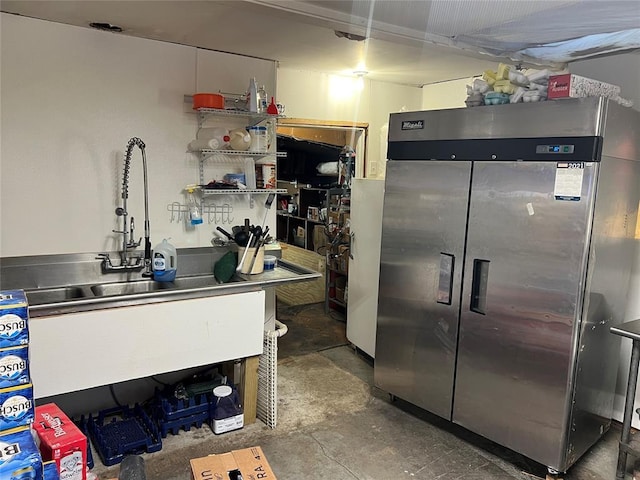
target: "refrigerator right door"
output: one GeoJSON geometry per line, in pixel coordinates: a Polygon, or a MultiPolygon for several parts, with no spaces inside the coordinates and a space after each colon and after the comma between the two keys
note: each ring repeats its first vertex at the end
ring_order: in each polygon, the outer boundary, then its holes
{"type": "Polygon", "coordinates": [[[564,460],[575,340],[574,335],[584,284],[597,164],[593,163],[515,162],[474,162],[469,213],[453,416],[453,421],[481,435],[527,456],[547,466],[560,469],[564,460]]]}

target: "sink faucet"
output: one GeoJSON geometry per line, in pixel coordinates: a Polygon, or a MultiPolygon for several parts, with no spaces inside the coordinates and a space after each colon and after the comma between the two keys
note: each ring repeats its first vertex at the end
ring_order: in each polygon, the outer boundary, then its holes
{"type": "Polygon", "coordinates": [[[122,235],[122,249],[120,253],[120,262],[117,266],[112,263],[108,253],[101,254],[103,271],[108,272],[115,271],[143,269],[142,276],[152,276],[151,265],[151,251],[149,218],[147,164],[144,142],[140,138],[134,137],[128,141],[124,163],[122,190],[122,206],[117,208],[115,212],[118,217],[122,217],[123,221],[122,230],[113,230],[113,232],[122,235]],[[145,216],[144,223],[145,244],[144,255],[130,256],[128,250],[137,248],[141,242],[141,238],[136,242],[134,238],[134,231],[135,225],[133,216],[130,220],[129,230],[127,230],[127,205],[129,182],[129,172],[132,153],[134,146],[138,146],[141,151],[143,166],[144,196],[144,212],[145,216]]]}

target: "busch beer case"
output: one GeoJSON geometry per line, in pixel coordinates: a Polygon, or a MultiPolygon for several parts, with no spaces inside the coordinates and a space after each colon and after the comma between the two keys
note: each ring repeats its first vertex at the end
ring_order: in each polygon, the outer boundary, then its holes
{"type": "Polygon", "coordinates": [[[19,385],[30,383],[28,346],[19,346],[0,349],[0,389],[7,388],[19,385]]]}
{"type": "Polygon", "coordinates": [[[0,389],[0,431],[8,430],[18,427],[30,425],[33,421],[34,415],[33,387],[30,383],[25,385],[10,387],[11,388],[0,389]]]}
{"type": "Polygon", "coordinates": [[[39,480],[43,478],[42,461],[39,451],[30,430],[26,427],[0,432],[0,479],[13,480],[39,480]]]}
{"type": "Polygon", "coordinates": [[[4,348],[19,345],[24,345],[28,344],[29,337],[28,332],[28,306],[26,297],[23,290],[8,290],[4,291],[0,291],[0,348],[4,348]]]}

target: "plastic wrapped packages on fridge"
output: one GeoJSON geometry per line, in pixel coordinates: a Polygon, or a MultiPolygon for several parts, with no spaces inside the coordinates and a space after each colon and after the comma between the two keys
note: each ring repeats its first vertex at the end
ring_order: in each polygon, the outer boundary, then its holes
{"type": "Polygon", "coordinates": [[[520,86],[516,90],[510,97],[510,103],[517,103],[522,102],[522,99],[526,89],[520,86]]]}
{"type": "Polygon", "coordinates": [[[479,92],[476,92],[471,94],[466,98],[465,103],[467,107],[475,107],[479,106],[484,105],[484,98],[483,94],[479,92]]]}
{"type": "Polygon", "coordinates": [[[508,80],[510,71],[511,71],[511,66],[506,64],[500,63],[496,74],[496,80],[508,80]]]}
{"type": "Polygon", "coordinates": [[[496,105],[505,104],[510,102],[510,96],[505,93],[494,92],[490,92],[485,95],[484,100],[485,105],[496,105]]]}
{"type": "Polygon", "coordinates": [[[516,88],[509,80],[496,80],[496,81],[493,86],[494,91],[499,93],[512,94],[515,92],[516,88]]]}
{"type": "Polygon", "coordinates": [[[484,80],[480,78],[475,78],[472,83],[472,87],[471,87],[473,92],[486,93],[490,90],[490,87],[488,83],[484,80]]]}
{"type": "Polygon", "coordinates": [[[530,81],[528,77],[524,74],[518,71],[509,71],[508,78],[508,79],[512,84],[521,86],[525,86],[529,85],[530,81]]]}
{"type": "Polygon", "coordinates": [[[546,69],[541,70],[532,70],[527,72],[526,75],[530,83],[542,83],[546,84],[551,73],[546,69]]]}
{"type": "Polygon", "coordinates": [[[543,93],[537,90],[529,90],[525,92],[524,92],[523,96],[522,101],[526,103],[530,103],[547,100],[546,99],[546,95],[543,93]]]}

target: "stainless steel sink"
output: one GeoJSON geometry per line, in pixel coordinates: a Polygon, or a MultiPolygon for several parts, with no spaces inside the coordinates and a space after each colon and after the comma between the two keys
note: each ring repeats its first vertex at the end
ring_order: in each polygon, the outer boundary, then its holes
{"type": "MultiPolygon", "coordinates": [[[[127,295],[143,293],[157,292],[169,290],[185,290],[198,288],[211,287],[220,285],[213,275],[208,275],[204,276],[184,277],[177,278],[172,282],[159,282],[147,280],[100,284],[90,287],[90,289],[95,296],[106,296],[127,295]]],[[[244,281],[238,277],[234,277],[231,282],[244,281]]]]}
{"type": "Polygon", "coordinates": [[[155,282],[151,280],[143,280],[141,281],[125,282],[101,284],[89,287],[95,296],[105,296],[126,295],[153,292],[175,288],[172,283],[155,282]]]}
{"type": "MultiPolygon", "coordinates": [[[[144,280],[87,285],[32,289],[25,292],[30,306],[65,303],[72,300],[131,295],[156,292],[184,290],[213,287],[221,285],[212,274],[203,276],[183,277],[176,278],[174,282],[158,282],[151,280],[144,280]]],[[[230,282],[241,282],[245,280],[236,276],[230,282]]]]}
{"type": "Polygon", "coordinates": [[[82,287],[74,286],[67,287],[61,287],[40,289],[28,290],[25,292],[30,305],[39,305],[55,303],[92,296],[92,294],[82,287]]]}

